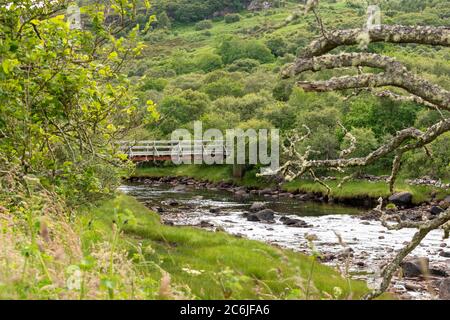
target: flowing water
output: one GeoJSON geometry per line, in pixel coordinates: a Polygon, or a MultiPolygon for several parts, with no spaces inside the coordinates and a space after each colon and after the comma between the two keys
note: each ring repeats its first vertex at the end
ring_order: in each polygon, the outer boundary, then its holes
{"type": "MultiPolygon", "coordinates": [[[[360,219],[359,215],[364,213],[364,209],[311,202],[304,202],[287,197],[268,198],[253,195],[243,198],[225,190],[199,188],[195,186],[173,185],[157,183],[150,184],[129,184],[121,187],[122,191],[134,197],[156,211],[160,211],[162,219],[175,225],[202,225],[214,230],[217,226],[229,233],[310,254],[311,250],[307,237],[313,235],[316,240],[313,241],[315,249],[322,253],[335,256],[328,264],[341,267],[348,261],[342,258],[344,252],[351,251],[350,266],[353,277],[363,279],[369,282],[374,281],[382,265],[413,236],[415,230],[388,231],[377,221],[368,221],[360,219]],[[252,203],[257,201],[265,203],[266,207],[276,212],[275,223],[251,222],[244,217],[252,203]],[[288,227],[279,220],[283,216],[304,220],[309,226],[305,228],[288,227]]],[[[439,256],[444,247],[450,248],[450,240],[442,240],[442,232],[436,231],[429,234],[419,247],[410,256],[427,256],[431,261],[450,271],[450,259],[439,256]]],[[[403,282],[398,282],[397,286],[401,287],[403,282]]]]}

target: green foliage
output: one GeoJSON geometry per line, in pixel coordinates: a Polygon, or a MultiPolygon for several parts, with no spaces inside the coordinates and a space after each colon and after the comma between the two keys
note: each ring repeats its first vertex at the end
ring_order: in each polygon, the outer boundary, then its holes
{"type": "Polygon", "coordinates": [[[175,71],[177,75],[179,75],[192,72],[196,70],[196,66],[195,63],[188,53],[184,50],[176,50],[172,55],[169,60],[167,64],[169,69],[175,71]]]}
{"type": "Polygon", "coordinates": [[[215,112],[230,112],[238,115],[241,121],[245,121],[250,119],[254,117],[260,109],[264,108],[270,101],[270,100],[267,96],[254,94],[249,94],[239,98],[226,96],[216,100],[213,105],[215,112]]]}
{"type": "Polygon", "coordinates": [[[283,81],[279,81],[275,86],[273,90],[273,96],[276,100],[281,101],[288,101],[293,91],[293,85],[292,81],[284,80],[283,81]]]}
{"type": "Polygon", "coordinates": [[[172,90],[176,89],[176,88],[184,90],[190,89],[195,90],[199,90],[203,84],[203,75],[193,73],[190,74],[182,75],[171,81],[166,91],[169,92],[169,96],[172,92],[172,90]]]}
{"type": "Polygon", "coordinates": [[[268,95],[271,90],[276,83],[277,79],[278,79],[277,75],[272,73],[268,73],[264,68],[259,68],[258,70],[248,75],[244,78],[245,84],[245,94],[252,93],[260,93],[264,92],[265,95],[268,95]]]}
{"type": "Polygon", "coordinates": [[[231,82],[230,79],[223,78],[213,82],[209,83],[202,87],[202,91],[206,93],[213,101],[221,97],[230,96],[239,97],[244,94],[244,89],[242,83],[238,82],[231,82]]]}
{"type": "Polygon", "coordinates": [[[344,117],[344,125],[347,127],[362,127],[371,128],[377,137],[381,137],[387,134],[392,134],[399,130],[413,125],[419,108],[417,105],[410,103],[400,103],[387,99],[378,99],[372,96],[366,96],[363,98],[358,98],[350,102],[348,109],[344,117]]]}
{"type": "MultiPolygon", "coordinates": [[[[363,128],[353,128],[349,133],[356,139],[355,150],[348,156],[355,157],[365,157],[377,148],[378,142],[375,135],[371,129],[363,128]]],[[[341,146],[341,149],[346,149],[350,147],[350,139],[345,138],[341,146]]]]}
{"type": "MultiPolygon", "coordinates": [[[[103,13],[90,6],[86,7],[86,23],[92,26],[90,30],[70,29],[63,16],[47,12],[62,13],[64,9],[59,2],[35,6],[29,1],[24,0],[0,7],[1,20],[0,25],[0,49],[2,65],[0,72],[0,113],[2,132],[0,142],[0,167],[2,171],[14,166],[24,175],[32,175],[53,192],[66,199],[68,204],[75,206],[86,201],[93,201],[111,193],[120,182],[120,173],[127,168],[124,157],[112,142],[147,117],[146,106],[139,106],[133,92],[135,88],[122,72],[123,60],[139,56],[143,49],[143,44],[138,42],[139,29],[135,27],[124,39],[110,36],[119,27],[112,24],[105,28],[103,13]]],[[[113,5],[110,10],[128,22],[131,16],[128,10],[117,12],[113,5]]]]}
{"type": "Polygon", "coordinates": [[[261,115],[261,117],[265,119],[271,123],[274,127],[279,129],[283,131],[287,130],[291,130],[296,128],[296,118],[297,114],[295,108],[287,104],[279,102],[277,102],[266,106],[266,107],[259,111],[261,115]]]}
{"type": "Polygon", "coordinates": [[[195,24],[195,29],[199,31],[204,30],[211,29],[213,26],[213,24],[211,20],[202,20],[204,21],[200,21],[195,24]]]}
{"type": "Polygon", "coordinates": [[[238,11],[244,9],[248,1],[246,0],[180,0],[174,1],[160,0],[156,0],[164,7],[172,18],[179,22],[185,23],[188,22],[193,22],[201,20],[214,16],[215,13],[225,11],[238,11]]]}
{"type": "Polygon", "coordinates": [[[215,112],[210,112],[202,116],[200,119],[202,121],[204,130],[211,129],[217,129],[225,131],[226,130],[235,127],[238,122],[239,124],[240,119],[239,115],[233,112],[223,111],[218,112],[214,111],[215,112]]]}
{"type": "MultiPolygon", "coordinates": [[[[169,83],[162,93],[147,91],[141,99],[154,99],[159,103],[163,96],[177,94],[177,88],[206,92],[214,102],[201,117],[211,127],[215,124],[222,128],[235,126],[254,118],[268,121],[273,125],[284,130],[301,127],[302,122],[311,120],[314,127],[313,135],[319,136],[314,142],[326,155],[335,157],[348,144],[343,139],[343,131],[335,125],[339,119],[345,127],[353,132],[367,131],[368,141],[363,136],[357,140],[368,144],[361,147],[374,145],[373,134],[378,144],[388,141],[396,131],[415,125],[422,129],[440,119],[439,112],[423,111],[423,107],[411,103],[405,104],[377,98],[364,92],[348,100],[344,99],[350,92],[319,93],[305,92],[295,86],[295,80],[323,80],[334,76],[349,75],[348,70],[323,70],[319,72],[302,74],[299,79],[281,80],[278,74],[285,64],[292,63],[296,55],[320,33],[315,17],[311,15],[299,15],[294,9],[294,4],[288,3],[285,8],[278,8],[276,1],[273,10],[258,12],[240,12],[241,19],[231,24],[226,23],[226,17],[220,14],[240,10],[230,1],[216,2],[212,0],[198,1],[161,1],[154,4],[155,12],[166,11],[172,20],[181,22],[174,14],[185,14],[185,22],[200,21],[211,18],[212,28],[202,32],[195,32],[195,24],[178,24],[163,34],[158,29],[150,42],[154,53],[136,69],[136,74],[144,74],[158,78],[170,78],[169,83]],[[267,102],[256,108],[250,104],[248,115],[241,109],[246,107],[242,98],[251,93],[267,97],[267,102]],[[338,111],[338,115],[325,114],[323,119],[314,119],[309,113],[327,113],[331,106],[338,111]],[[325,139],[326,146],[321,149],[321,138],[325,139]],[[213,54],[214,50],[222,59],[222,63],[213,54]],[[316,126],[323,120],[325,125],[316,126]],[[258,49],[247,50],[253,46],[258,49]],[[267,91],[273,93],[268,97],[267,91]],[[173,74],[174,69],[179,76],[173,74]],[[188,8],[184,13],[181,9],[188,8]]],[[[428,47],[407,45],[403,46],[378,43],[369,45],[369,51],[393,56],[404,63],[411,70],[446,88],[450,85],[448,77],[448,50],[428,47]]],[[[384,23],[393,24],[403,21],[408,24],[447,25],[447,5],[438,0],[420,2],[396,1],[380,1],[384,23]]],[[[327,1],[321,4],[320,14],[326,28],[340,29],[345,28],[359,28],[365,23],[367,3],[356,1],[327,1]]],[[[392,154],[377,162],[376,167],[370,167],[370,172],[376,174],[386,171],[392,163],[392,154]]],[[[354,154],[363,155],[363,151],[356,150],[354,154]]]]}
{"type": "Polygon", "coordinates": [[[165,11],[163,11],[157,15],[156,18],[156,24],[157,28],[161,28],[170,29],[171,25],[171,21],[169,17],[165,11]]]}
{"type": "Polygon", "coordinates": [[[250,59],[246,58],[248,59],[240,59],[236,60],[226,68],[228,71],[233,72],[237,71],[246,72],[250,73],[251,72],[260,65],[259,61],[254,59],[250,59]]]}
{"type": "Polygon", "coordinates": [[[196,64],[197,68],[207,73],[217,69],[221,68],[223,64],[222,59],[219,55],[211,53],[204,53],[196,57],[196,64]]]}
{"type": "Polygon", "coordinates": [[[303,150],[308,146],[313,150],[318,151],[311,157],[319,159],[330,159],[337,158],[340,145],[338,137],[336,133],[340,116],[340,112],[335,108],[328,108],[321,109],[320,112],[314,111],[306,111],[301,113],[296,117],[299,129],[302,125],[307,125],[312,132],[311,137],[301,144],[300,149],[303,150]]]}
{"type": "Polygon", "coordinates": [[[289,46],[287,41],[283,36],[277,35],[278,36],[273,36],[271,37],[265,42],[267,47],[271,50],[272,54],[278,57],[284,56],[288,51],[289,46]]]}
{"type": "Polygon", "coordinates": [[[428,155],[426,151],[422,150],[415,153],[407,154],[403,169],[409,176],[418,178],[424,176],[429,176],[435,179],[450,179],[450,133],[447,132],[440,137],[428,147],[432,156],[428,155]]]}
{"type": "Polygon", "coordinates": [[[169,81],[163,78],[152,78],[145,80],[145,81],[140,88],[141,90],[145,91],[150,90],[163,91],[166,86],[167,86],[168,82],[169,81]]]}
{"type": "Polygon", "coordinates": [[[241,20],[241,16],[238,14],[229,14],[225,15],[224,19],[225,23],[229,23],[228,24],[237,22],[241,20]]]}
{"type": "Polygon", "coordinates": [[[274,57],[267,46],[263,43],[257,40],[246,40],[235,38],[231,38],[233,39],[224,40],[218,49],[219,54],[221,55],[223,60],[225,64],[230,64],[237,60],[247,58],[257,60],[262,63],[266,63],[274,61],[274,57]]]}
{"type": "Polygon", "coordinates": [[[199,119],[207,110],[209,103],[208,96],[203,93],[188,89],[179,93],[164,98],[158,107],[158,111],[160,112],[162,120],[158,128],[164,135],[168,135],[173,131],[186,125],[190,122],[199,119]]]}

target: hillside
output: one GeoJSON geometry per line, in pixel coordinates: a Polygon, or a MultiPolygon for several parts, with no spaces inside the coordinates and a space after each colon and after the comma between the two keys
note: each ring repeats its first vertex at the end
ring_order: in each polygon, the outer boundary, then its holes
{"type": "MultiPolygon", "coordinates": [[[[307,144],[321,153],[317,156],[322,159],[334,158],[346,143],[339,121],[358,138],[358,147],[353,155],[364,154],[378,146],[398,130],[415,125],[423,129],[441,116],[438,112],[424,109],[413,103],[399,103],[386,98],[378,98],[364,92],[352,97],[352,91],[317,94],[304,92],[294,86],[292,81],[281,80],[279,74],[283,67],[294,60],[295,56],[313,39],[321,33],[313,14],[304,15],[303,6],[293,2],[285,2],[284,7],[253,11],[241,11],[237,14],[229,14],[186,24],[171,18],[166,26],[158,25],[143,38],[147,46],[141,59],[129,64],[129,77],[137,80],[145,76],[138,96],[143,104],[149,98],[157,104],[161,119],[158,125],[136,132],[136,138],[167,138],[175,128],[191,127],[193,121],[201,119],[205,128],[224,129],[238,127],[246,128],[275,127],[285,131],[302,127],[306,122],[314,134],[307,144]]],[[[433,48],[417,45],[394,46],[389,44],[370,44],[367,51],[390,55],[403,62],[407,67],[425,78],[441,84],[445,89],[450,87],[449,73],[450,69],[448,48],[433,48]]],[[[448,7],[441,1],[429,1],[420,5],[414,2],[389,1],[381,4],[383,24],[428,25],[449,25],[448,7]]],[[[356,1],[321,1],[320,12],[325,28],[330,29],[357,28],[363,26],[367,18],[363,4],[356,1]]],[[[449,178],[448,155],[434,146],[449,145],[448,133],[431,146],[436,157],[430,159],[420,152],[407,161],[404,167],[404,174],[414,176],[429,175],[435,178],[449,178]],[[416,170],[413,161],[423,163],[422,170],[416,170]]],[[[301,75],[300,80],[311,79],[323,79],[331,75],[331,70],[301,75]]],[[[386,159],[375,167],[369,168],[371,172],[383,172],[390,160],[386,159]]],[[[345,70],[341,70],[334,75],[353,74],[345,70]]]]}

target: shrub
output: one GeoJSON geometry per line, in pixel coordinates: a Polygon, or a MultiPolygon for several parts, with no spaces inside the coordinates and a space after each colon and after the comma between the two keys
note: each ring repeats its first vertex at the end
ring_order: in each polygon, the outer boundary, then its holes
{"type": "Polygon", "coordinates": [[[208,108],[209,100],[205,94],[197,91],[187,90],[178,94],[165,97],[160,104],[158,108],[163,120],[160,125],[159,129],[165,134],[169,134],[174,130],[194,120],[198,120],[207,109],[208,108]]]}
{"type": "Polygon", "coordinates": [[[264,95],[248,94],[241,98],[231,97],[226,96],[221,98],[214,101],[214,107],[217,112],[230,112],[234,114],[238,114],[242,122],[248,120],[257,115],[258,111],[266,107],[270,101],[268,97],[264,95]]]}
{"type": "Polygon", "coordinates": [[[168,29],[171,27],[171,23],[170,19],[165,11],[161,12],[162,13],[157,14],[157,19],[156,24],[157,28],[164,28],[168,29]]]}
{"type": "Polygon", "coordinates": [[[223,64],[221,56],[211,53],[206,53],[199,55],[196,59],[196,64],[197,68],[207,73],[217,69],[221,68],[223,64]]]}
{"type": "Polygon", "coordinates": [[[202,20],[204,21],[200,21],[195,24],[195,28],[197,31],[211,29],[213,26],[213,24],[211,20],[202,20]]]}
{"type": "Polygon", "coordinates": [[[270,72],[262,68],[245,77],[245,93],[258,93],[264,90],[271,91],[278,80],[277,74],[270,72]]]}
{"type": "Polygon", "coordinates": [[[227,23],[228,24],[237,22],[241,20],[241,18],[239,14],[229,14],[225,15],[224,19],[225,23],[227,23]]]}
{"type": "Polygon", "coordinates": [[[203,91],[208,94],[210,98],[214,100],[220,97],[229,96],[233,96],[238,97],[244,94],[243,84],[239,82],[232,81],[228,78],[223,78],[208,84],[203,87],[203,91]]]}
{"type": "Polygon", "coordinates": [[[274,88],[272,93],[274,98],[279,101],[288,101],[292,93],[294,85],[292,81],[284,80],[283,81],[279,81],[274,88]]]}
{"type": "Polygon", "coordinates": [[[252,71],[260,65],[259,61],[254,59],[244,58],[246,59],[239,59],[233,62],[227,69],[231,72],[239,71],[246,72],[250,72],[252,71]]]}
{"type": "Polygon", "coordinates": [[[195,71],[196,67],[192,59],[186,51],[182,50],[177,50],[170,58],[168,62],[168,67],[176,72],[177,75],[188,73],[195,71]]]}
{"type": "Polygon", "coordinates": [[[265,44],[257,40],[248,40],[238,39],[234,38],[223,41],[218,50],[219,53],[222,57],[223,62],[226,64],[230,64],[237,60],[247,58],[257,60],[262,63],[266,63],[274,61],[274,57],[269,49],[265,44]]]}
{"type": "Polygon", "coordinates": [[[171,87],[166,90],[173,90],[174,88],[178,88],[182,90],[192,89],[193,90],[199,90],[202,85],[203,79],[203,75],[199,74],[192,73],[190,74],[182,75],[171,81],[170,86],[171,87]]]}
{"type": "Polygon", "coordinates": [[[206,130],[212,128],[216,129],[223,130],[229,129],[235,127],[237,123],[241,120],[239,119],[239,115],[232,112],[221,111],[220,113],[216,112],[211,112],[204,115],[201,119],[203,123],[203,128],[206,130]]]}
{"type": "Polygon", "coordinates": [[[267,47],[271,50],[272,54],[273,54],[278,57],[284,56],[288,51],[289,50],[289,46],[285,38],[281,36],[274,36],[270,38],[265,42],[265,43],[267,47]]]}
{"type": "Polygon", "coordinates": [[[150,90],[163,91],[166,86],[168,82],[166,79],[160,78],[149,78],[151,79],[147,79],[143,85],[141,86],[141,90],[146,91],[150,90]]]}
{"type": "Polygon", "coordinates": [[[275,127],[281,130],[290,130],[295,128],[296,116],[297,109],[285,103],[280,102],[276,102],[266,106],[260,112],[260,118],[266,119],[268,121],[275,127]]]}

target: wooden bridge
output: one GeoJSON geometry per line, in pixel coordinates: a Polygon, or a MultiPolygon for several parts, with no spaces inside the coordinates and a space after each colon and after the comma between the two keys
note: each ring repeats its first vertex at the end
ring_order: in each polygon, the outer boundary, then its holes
{"type": "Polygon", "coordinates": [[[118,143],[122,152],[127,153],[128,158],[134,162],[161,161],[169,161],[175,159],[179,160],[190,159],[204,159],[208,157],[216,157],[221,156],[225,158],[229,153],[226,147],[225,141],[219,140],[214,141],[192,140],[187,141],[179,140],[163,140],[161,141],[122,141],[118,143]]]}

